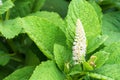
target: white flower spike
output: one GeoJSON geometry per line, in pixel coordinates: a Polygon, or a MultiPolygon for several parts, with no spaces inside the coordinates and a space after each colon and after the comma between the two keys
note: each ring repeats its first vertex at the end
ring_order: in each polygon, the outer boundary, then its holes
{"type": "Polygon", "coordinates": [[[0,6],[3,4],[2,1],[3,0],[0,0],[0,6]]]}
{"type": "Polygon", "coordinates": [[[80,20],[81,19],[77,19],[76,27],[75,38],[73,44],[73,56],[74,64],[78,64],[84,62],[85,61],[86,47],[86,38],[84,29],[82,24],[80,20]]]}

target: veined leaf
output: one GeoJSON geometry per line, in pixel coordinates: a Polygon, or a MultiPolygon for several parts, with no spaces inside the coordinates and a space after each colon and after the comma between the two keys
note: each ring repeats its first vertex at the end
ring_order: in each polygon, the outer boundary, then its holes
{"type": "Polygon", "coordinates": [[[88,43],[90,44],[94,37],[95,38],[99,33],[100,35],[101,29],[99,21],[97,14],[94,9],[92,5],[90,4],[85,0],[72,0],[69,6],[68,14],[67,15],[66,20],[67,24],[66,35],[67,39],[67,43],[69,46],[70,48],[73,44],[73,42],[75,34],[75,28],[77,19],[80,19],[82,23],[85,30],[86,35],[88,43]]]}
{"type": "Polygon", "coordinates": [[[30,77],[33,72],[33,71],[35,67],[29,66],[30,67],[25,67],[17,70],[15,71],[4,79],[2,80],[29,80],[30,77]]]}
{"type": "Polygon", "coordinates": [[[59,70],[53,61],[46,61],[48,62],[43,62],[38,66],[37,66],[29,80],[64,80],[65,78],[65,77],[62,72],[59,71],[59,70]]]}
{"type": "Polygon", "coordinates": [[[25,25],[23,27],[25,31],[36,44],[43,53],[44,54],[48,57],[48,58],[53,59],[53,47],[55,42],[59,42],[63,44],[64,44],[65,40],[65,36],[64,34],[58,26],[54,25],[54,22],[52,22],[49,20],[44,19],[39,17],[34,16],[34,17],[32,16],[30,17],[28,17],[24,18],[24,21],[25,25]]]}
{"type": "Polygon", "coordinates": [[[4,37],[8,38],[9,39],[13,38],[18,35],[18,34],[22,32],[22,27],[21,29],[22,23],[21,18],[17,18],[12,20],[7,20],[3,22],[0,23],[0,31],[4,37]]]}
{"type": "Polygon", "coordinates": [[[11,0],[9,0],[5,1],[1,6],[0,4],[0,14],[2,14],[6,12],[8,10],[14,6],[14,5],[11,0]]]}
{"type": "Polygon", "coordinates": [[[62,18],[56,13],[54,12],[41,11],[37,12],[29,15],[32,16],[36,16],[42,18],[43,18],[50,21],[57,26],[59,26],[61,30],[65,33],[66,25],[62,18]],[[56,20],[57,20],[57,21],[56,22],[56,20]]]}
{"type": "Polygon", "coordinates": [[[95,70],[95,72],[103,75],[111,78],[114,80],[119,80],[120,76],[119,73],[120,75],[120,67],[119,69],[120,64],[111,64],[113,65],[108,64],[106,65],[105,65],[100,68],[95,70]]]}
{"type": "Polygon", "coordinates": [[[100,24],[102,21],[102,17],[103,15],[101,7],[96,3],[96,0],[89,0],[90,3],[94,8],[98,16],[100,24]]]}
{"type": "Polygon", "coordinates": [[[104,48],[105,51],[109,53],[110,53],[109,58],[106,62],[106,64],[120,64],[120,41],[115,43],[114,43],[104,48]]]}
{"type": "Polygon", "coordinates": [[[65,46],[58,44],[54,44],[54,53],[56,62],[58,66],[62,71],[66,65],[67,67],[67,65],[64,64],[68,64],[68,67],[69,67],[70,62],[72,54],[71,52],[73,52],[69,50],[71,49],[67,49],[66,46],[65,46]]]}

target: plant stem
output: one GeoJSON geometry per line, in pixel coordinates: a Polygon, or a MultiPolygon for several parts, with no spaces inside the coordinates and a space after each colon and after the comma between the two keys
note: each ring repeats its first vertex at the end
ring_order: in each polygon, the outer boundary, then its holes
{"type": "Polygon", "coordinates": [[[100,74],[94,73],[89,73],[88,76],[89,76],[96,79],[105,80],[115,80],[111,78],[100,74]]]}
{"type": "Polygon", "coordinates": [[[18,62],[22,62],[22,60],[18,58],[11,57],[11,59],[18,62]]]}
{"type": "Polygon", "coordinates": [[[6,17],[5,20],[8,20],[10,15],[10,11],[9,9],[6,13],[6,17]]]}

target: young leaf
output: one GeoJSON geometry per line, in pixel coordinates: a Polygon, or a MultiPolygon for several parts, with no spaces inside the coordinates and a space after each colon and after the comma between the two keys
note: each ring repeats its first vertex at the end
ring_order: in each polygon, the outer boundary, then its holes
{"type": "Polygon", "coordinates": [[[39,48],[48,58],[53,59],[53,51],[54,43],[59,41],[61,44],[62,40],[64,45],[65,37],[65,36],[58,26],[54,25],[55,22],[51,22],[50,20],[46,20],[46,19],[34,16],[33,18],[33,16],[29,17],[31,16],[24,18],[24,21],[25,25],[23,27],[25,31],[30,37],[37,45],[39,48]]]}
{"type": "Polygon", "coordinates": [[[93,54],[91,57],[93,56],[96,56],[97,59],[95,60],[95,62],[91,61],[91,59],[88,60],[88,62],[92,65],[92,63],[95,64],[93,65],[95,68],[98,68],[101,67],[109,59],[109,53],[105,52],[105,51],[100,51],[95,53],[95,54],[93,54]],[[94,65],[95,65],[95,66],[94,65]]]}
{"type": "MultiPolygon", "coordinates": [[[[103,66],[102,67],[95,70],[96,73],[109,77],[113,79],[114,80],[119,80],[120,76],[119,73],[120,75],[120,67],[119,69],[120,64],[111,64],[113,65],[108,64],[103,66]]],[[[109,80],[108,78],[107,80],[109,80]]]]}
{"type": "Polygon", "coordinates": [[[109,46],[105,47],[104,50],[109,53],[110,53],[109,58],[106,62],[108,64],[119,64],[120,62],[120,41],[115,43],[114,43],[109,46]]]}
{"type": "Polygon", "coordinates": [[[8,0],[3,3],[2,4],[1,6],[0,4],[0,15],[4,13],[8,10],[14,6],[14,5],[11,0],[8,0]]]}
{"type": "Polygon", "coordinates": [[[5,65],[9,62],[10,58],[9,54],[6,53],[2,51],[0,51],[0,65],[4,66],[5,65]]]}
{"type": "Polygon", "coordinates": [[[15,71],[11,74],[2,80],[29,80],[30,77],[33,72],[33,71],[35,67],[29,66],[30,67],[25,67],[17,70],[15,71]]]}
{"type": "Polygon", "coordinates": [[[1,32],[3,36],[9,39],[13,38],[18,35],[18,34],[22,32],[22,27],[21,29],[22,23],[22,19],[21,18],[17,18],[12,20],[7,20],[1,23],[0,24],[0,32],[1,32]]]}
{"type": "Polygon", "coordinates": [[[64,80],[65,78],[65,77],[62,72],[59,71],[59,70],[53,61],[45,61],[47,62],[43,62],[38,66],[37,66],[29,80],[57,80],[55,79],[60,80],[64,80]]]}
{"type": "Polygon", "coordinates": [[[67,39],[67,43],[69,46],[70,47],[72,46],[75,34],[75,30],[76,24],[77,19],[80,19],[82,23],[85,30],[86,35],[88,42],[88,43],[92,43],[89,41],[92,41],[94,37],[95,38],[99,33],[100,35],[101,29],[98,17],[92,5],[90,4],[85,0],[72,0],[69,6],[68,14],[67,15],[66,20],[67,24],[66,35],[67,39]]]}

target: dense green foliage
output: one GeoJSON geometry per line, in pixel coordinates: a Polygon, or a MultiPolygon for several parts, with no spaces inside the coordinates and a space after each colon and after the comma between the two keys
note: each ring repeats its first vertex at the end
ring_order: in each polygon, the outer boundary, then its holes
{"type": "Polygon", "coordinates": [[[119,80],[120,76],[120,67],[119,69],[120,63],[120,24],[120,0],[0,0],[0,80],[119,80]],[[76,33],[76,23],[79,18],[84,29],[86,35],[87,43],[86,53],[85,57],[85,61],[78,64],[74,64],[73,55],[73,45],[76,33]]]}

